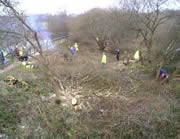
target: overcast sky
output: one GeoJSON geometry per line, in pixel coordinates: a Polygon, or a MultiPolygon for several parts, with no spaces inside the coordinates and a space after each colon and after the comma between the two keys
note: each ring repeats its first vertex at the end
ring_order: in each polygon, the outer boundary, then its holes
{"type": "MultiPolygon", "coordinates": [[[[117,6],[118,1],[121,1],[119,0],[19,0],[20,2],[20,9],[24,10],[27,14],[36,14],[47,13],[54,14],[63,11],[65,11],[70,14],[79,14],[89,10],[89,9],[96,8],[105,8],[117,6]]],[[[174,9],[180,8],[180,2],[174,2],[177,0],[171,0],[173,1],[168,4],[167,8],[176,8],[174,9]]]]}
{"type": "Polygon", "coordinates": [[[61,11],[68,11],[66,12],[72,14],[77,14],[82,13],[90,9],[99,7],[102,8],[106,8],[111,6],[115,3],[112,1],[117,1],[115,0],[20,0],[20,7],[22,10],[26,10],[24,11],[29,14],[44,13],[49,13],[54,14],[61,11]]]}

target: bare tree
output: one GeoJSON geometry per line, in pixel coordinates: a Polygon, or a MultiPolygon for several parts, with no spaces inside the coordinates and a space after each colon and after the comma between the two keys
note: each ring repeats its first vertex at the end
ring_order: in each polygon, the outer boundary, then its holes
{"type": "Polygon", "coordinates": [[[69,31],[68,24],[69,17],[68,16],[64,11],[63,13],[61,13],[57,15],[52,15],[54,16],[50,15],[48,17],[48,28],[53,34],[52,36],[55,38],[63,36],[67,36],[69,31]]]}
{"type": "Polygon", "coordinates": [[[24,15],[17,11],[15,5],[13,5],[17,3],[14,3],[10,0],[0,0],[0,4],[3,8],[4,14],[9,18],[14,18],[16,19],[18,23],[18,28],[19,26],[21,30],[19,31],[15,29],[14,30],[2,29],[1,28],[0,32],[3,33],[14,35],[25,40],[39,53],[40,57],[36,57],[32,55],[32,57],[39,61],[40,67],[40,68],[45,75],[46,75],[47,79],[51,81],[52,85],[55,87],[56,91],[57,100],[59,101],[59,89],[63,89],[63,86],[60,79],[56,77],[56,72],[51,69],[50,64],[50,60],[44,55],[42,46],[39,39],[38,34],[26,21],[26,17],[24,15]]]}
{"type": "Polygon", "coordinates": [[[94,40],[95,40],[99,48],[99,49],[103,51],[106,47],[107,45],[105,43],[108,38],[108,33],[110,30],[110,20],[108,18],[109,11],[98,9],[94,9],[83,15],[82,25],[81,27],[86,30],[84,30],[84,34],[87,34],[89,36],[94,40]]]}
{"type": "Polygon", "coordinates": [[[156,32],[157,32],[159,27],[166,22],[169,18],[169,16],[165,13],[162,12],[162,9],[164,5],[169,1],[167,0],[126,0],[128,1],[123,1],[121,9],[126,10],[126,11],[131,13],[129,17],[129,21],[131,22],[132,29],[136,31],[140,34],[143,39],[144,45],[146,46],[148,55],[148,60],[150,64],[152,61],[152,49],[154,45],[154,41],[156,32]]]}
{"type": "Polygon", "coordinates": [[[136,33],[131,29],[131,25],[129,21],[129,17],[130,13],[122,10],[122,9],[115,8],[111,8],[110,11],[110,18],[109,18],[111,22],[110,21],[109,27],[110,25],[110,30],[108,32],[108,36],[111,42],[111,45],[113,52],[115,48],[116,50],[119,45],[120,47],[122,43],[125,39],[126,42],[132,40],[136,38],[136,33]]]}
{"type": "MultiPolygon", "coordinates": [[[[173,11],[172,16],[174,16],[173,20],[169,21],[169,23],[162,27],[167,29],[166,30],[166,31],[161,32],[163,33],[158,34],[160,37],[160,43],[158,44],[159,43],[155,44],[160,48],[155,50],[157,51],[156,55],[156,59],[157,71],[156,78],[158,78],[159,71],[163,66],[165,64],[171,64],[175,67],[176,67],[176,72],[172,75],[176,75],[177,74],[175,73],[180,71],[179,66],[180,57],[179,59],[180,53],[180,36],[179,38],[180,32],[179,33],[180,25],[180,21],[178,15],[179,17],[179,11],[173,11]],[[167,28],[170,27],[169,29],[167,28]]],[[[157,37],[159,38],[158,35],[157,37]]]]}

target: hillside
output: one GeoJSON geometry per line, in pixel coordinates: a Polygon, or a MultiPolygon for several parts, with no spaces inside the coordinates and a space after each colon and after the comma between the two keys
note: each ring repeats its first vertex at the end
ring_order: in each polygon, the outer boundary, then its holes
{"type": "Polygon", "coordinates": [[[85,49],[81,49],[73,57],[69,56],[68,62],[58,53],[48,56],[51,61],[51,69],[56,70],[57,77],[61,77],[62,87],[59,91],[60,101],[57,105],[56,98],[56,92],[55,87],[51,85],[49,81],[39,69],[27,69],[20,64],[5,72],[0,74],[0,138],[18,138],[37,139],[41,138],[45,139],[54,138],[75,138],[73,139],[87,138],[91,139],[112,138],[180,138],[180,119],[179,82],[178,80],[165,84],[155,81],[153,77],[149,74],[149,67],[140,65],[140,63],[132,63],[126,67],[122,62],[123,54],[119,62],[115,60],[115,56],[110,53],[106,53],[108,62],[103,69],[101,64],[100,64],[102,53],[98,51],[91,52],[85,49]],[[28,86],[9,85],[3,81],[10,75],[18,79],[26,82],[28,86]],[[77,100],[77,104],[72,105],[72,100],[77,100]]]}

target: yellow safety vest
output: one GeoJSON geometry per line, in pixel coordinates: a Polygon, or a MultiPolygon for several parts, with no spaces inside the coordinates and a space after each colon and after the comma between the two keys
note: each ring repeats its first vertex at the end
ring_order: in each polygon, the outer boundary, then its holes
{"type": "Polygon", "coordinates": [[[106,59],[106,55],[103,55],[101,62],[101,63],[106,64],[107,60],[106,59]]]}
{"type": "Polygon", "coordinates": [[[32,62],[27,62],[28,65],[32,65],[32,62]]]}
{"type": "Polygon", "coordinates": [[[19,55],[22,56],[23,56],[23,51],[19,51],[19,55]]]}
{"type": "Polygon", "coordinates": [[[3,52],[4,58],[5,59],[6,59],[7,53],[6,51],[3,52]]]}
{"type": "Polygon", "coordinates": [[[27,69],[31,68],[31,65],[27,65],[26,68],[29,68],[27,69]]]}
{"type": "Polygon", "coordinates": [[[80,50],[78,48],[78,44],[76,42],[74,46],[76,52],[77,51],[80,50]]]}
{"type": "Polygon", "coordinates": [[[27,63],[26,62],[22,62],[22,65],[25,66],[26,66],[27,63]]]}
{"type": "Polygon", "coordinates": [[[140,60],[140,52],[141,51],[137,50],[134,56],[135,61],[136,60],[140,60]]]}
{"type": "Polygon", "coordinates": [[[27,65],[26,68],[31,69],[29,68],[33,69],[34,66],[32,65],[27,65]]]}

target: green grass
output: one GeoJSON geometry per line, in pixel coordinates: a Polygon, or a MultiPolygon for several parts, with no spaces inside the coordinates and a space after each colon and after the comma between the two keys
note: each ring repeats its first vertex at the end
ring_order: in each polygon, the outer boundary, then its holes
{"type": "Polygon", "coordinates": [[[7,93],[2,95],[1,93],[0,98],[0,130],[3,134],[4,133],[9,136],[15,136],[17,131],[17,123],[19,122],[18,111],[20,105],[18,105],[19,103],[22,104],[26,103],[27,99],[24,95],[22,90],[18,90],[10,88],[7,87],[7,93]]]}
{"type": "MultiPolygon", "coordinates": [[[[18,89],[9,87],[5,88],[7,91],[1,95],[0,100],[0,126],[1,132],[11,137],[36,138],[48,139],[49,138],[61,138],[68,139],[72,137],[76,139],[87,138],[93,139],[110,138],[122,138],[126,139],[141,138],[173,138],[177,137],[178,133],[178,124],[176,124],[178,121],[179,109],[174,107],[172,109],[174,120],[172,118],[166,119],[162,119],[166,114],[157,117],[156,115],[149,115],[151,118],[150,125],[146,125],[146,121],[141,120],[141,118],[148,118],[148,113],[137,114],[132,111],[137,104],[131,105],[129,110],[124,109],[121,101],[117,99],[102,98],[100,103],[94,100],[95,102],[93,109],[88,112],[76,113],[69,109],[66,109],[54,103],[42,102],[39,96],[43,95],[46,91],[37,95],[34,91],[36,91],[36,86],[32,86],[26,90],[22,88],[18,89]],[[99,111],[100,108],[108,109],[110,111],[106,114],[100,114],[99,111]],[[18,126],[23,125],[26,127],[22,129],[18,126]],[[120,109],[113,109],[119,107],[123,107],[120,109]],[[127,114],[128,114],[130,119],[129,120],[127,114]],[[136,120],[133,121],[134,117],[136,120]],[[122,111],[123,109],[126,111],[122,111]],[[88,117],[90,118],[88,121],[88,117]],[[137,120],[137,124],[135,121],[137,120]],[[92,122],[91,117],[93,120],[92,122]]],[[[139,102],[139,106],[140,104],[143,102],[139,102]]]]}
{"type": "Polygon", "coordinates": [[[175,95],[177,99],[180,99],[180,84],[178,82],[173,88],[173,90],[172,90],[175,95]]]}

